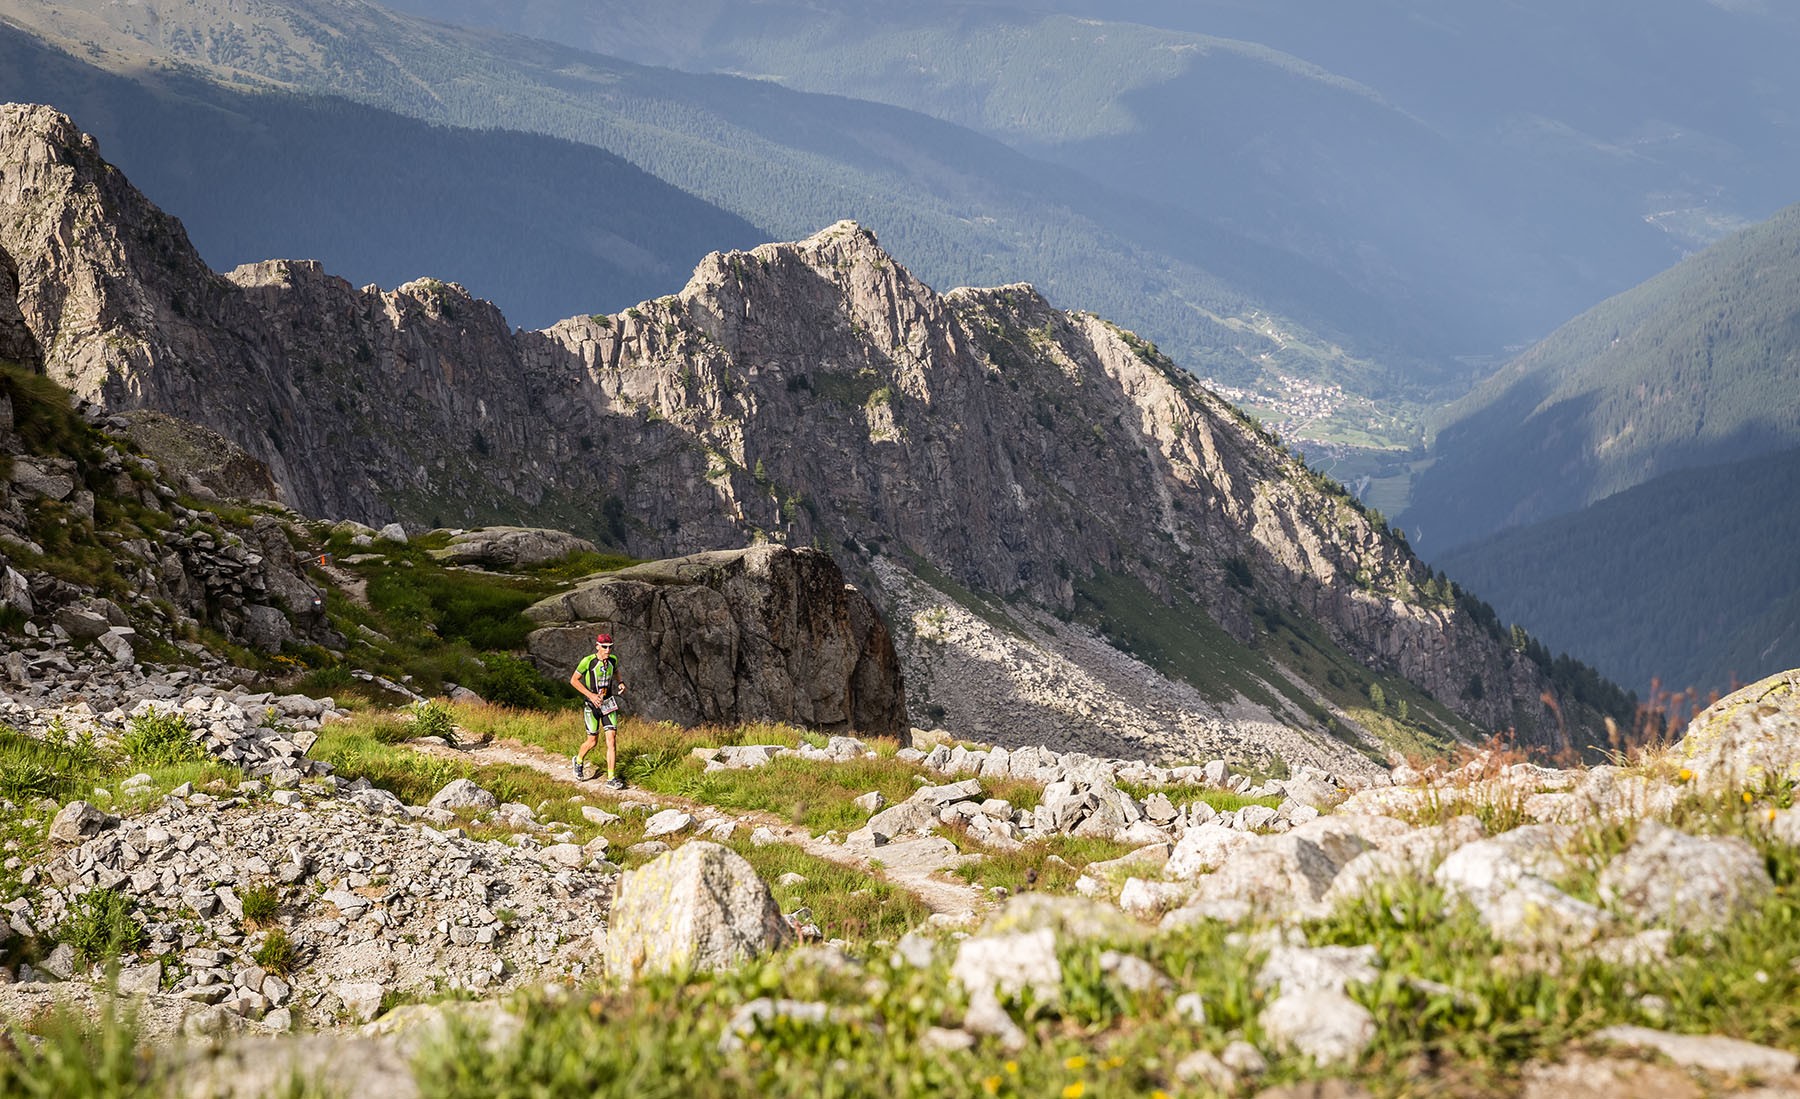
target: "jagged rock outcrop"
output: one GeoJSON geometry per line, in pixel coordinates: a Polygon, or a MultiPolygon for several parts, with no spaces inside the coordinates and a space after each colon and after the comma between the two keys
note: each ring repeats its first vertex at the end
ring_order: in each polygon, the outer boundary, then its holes
{"type": "Polygon", "coordinates": [[[532,656],[551,676],[564,677],[590,651],[597,628],[613,633],[629,710],[646,717],[688,724],[781,721],[827,730],[896,736],[905,729],[906,710],[900,668],[887,628],[873,605],[845,580],[828,554],[764,544],[740,551],[721,551],[636,566],[605,575],[527,609],[528,616],[543,626],[528,639],[532,656]]]}
{"type": "Polygon", "coordinates": [[[214,276],[192,252],[178,223],[137,195],[68,119],[44,108],[8,106],[0,116],[0,246],[20,267],[20,311],[45,347],[48,372],[113,409],[152,407],[213,427],[271,466],[286,501],[309,513],[433,527],[528,520],[569,530],[642,557],[665,557],[766,538],[847,549],[845,568],[872,591],[875,557],[939,573],[953,583],[1064,613],[1102,601],[1095,587],[1116,582],[1194,606],[1247,646],[1295,614],[1359,662],[1410,680],[1451,710],[1485,729],[1516,727],[1526,740],[1564,748],[1586,718],[1537,668],[1450,600],[1402,542],[1289,456],[1280,444],[1145,344],[1092,315],[1058,311],[1027,285],[938,294],[913,278],[862,228],[843,222],[804,241],[706,257],[682,292],[614,315],[573,318],[542,332],[513,332],[494,307],[438,280],[359,290],[308,262],[268,261],[214,276]]]}
{"type": "Polygon", "coordinates": [[[10,256],[0,249],[0,362],[9,363],[35,370],[41,368],[41,353],[32,332],[18,308],[19,286],[17,269],[10,256]]]}
{"type": "Polygon", "coordinates": [[[597,549],[592,542],[562,531],[534,528],[499,526],[459,532],[451,537],[450,545],[432,552],[433,557],[452,565],[470,565],[513,569],[544,564],[577,553],[597,549]]]}
{"type": "Polygon", "coordinates": [[[125,436],[155,462],[162,476],[202,501],[230,500],[264,502],[279,502],[280,490],[266,465],[214,430],[152,410],[139,410],[123,416],[125,436]]]}

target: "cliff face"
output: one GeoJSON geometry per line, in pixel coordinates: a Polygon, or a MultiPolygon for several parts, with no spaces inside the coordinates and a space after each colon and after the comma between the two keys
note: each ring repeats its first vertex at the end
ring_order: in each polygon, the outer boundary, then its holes
{"type": "Polygon", "coordinates": [[[828,554],[762,544],[745,550],[712,552],[634,566],[605,575],[535,605],[526,613],[540,625],[528,642],[539,665],[557,675],[590,653],[597,627],[614,635],[631,711],[654,720],[734,725],[757,721],[780,721],[828,731],[897,736],[906,732],[906,706],[897,657],[887,628],[865,596],[847,583],[828,554]]]}
{"type": "Polygon", "coordinates": [[[0,116],[0,248],[19,269],[18,309],[43,348],[46,372],[111,409],[154,408],[213,427],[271,466],[287,502],[308,513],[430,526],[523,520],[576,531],[644,557],[668,557],[766,539],[831,548],[858,582],[873,584],[875,558],[1067,616],[1097,578],[1123,578],[1165,599],[1195,604],[1237,641],[1255,644],[1259,615],[1297,615],[1358,661],[1408,679],[1473,723],[1554,741],[1543,675],[1454,608],[1424,597],[1429,575],[1400,542],[1290,458],[1279,444],[1150,348],[1093,315],[1057,311],[1027,285],[938,294],[913,278],[862,228],[842,222],[804,241],[708,256],[681,293],[613,315],[569,319],[541,332],[514,332],[495,308],[429,278],[389,291],[353,287],[309,262],[269,261],[215,276],[195,256],[178,224],[137,194],[68,120],[44,108],[7,107],[0,116]]]}

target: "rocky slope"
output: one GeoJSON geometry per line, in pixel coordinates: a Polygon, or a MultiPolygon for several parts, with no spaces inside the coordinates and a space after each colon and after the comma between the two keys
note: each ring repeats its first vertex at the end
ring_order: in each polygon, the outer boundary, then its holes
{"type": "MultiPolygon", "coordinates": [[[[542,332],[513,332],[495,308],[435,279],[361,291],[305,262],[269,261],[215,276],[192,253],[178,223],[137,195],[70,121],[46,109],[9,106],[0,118],[0,247],[19,269],[19,310],[43,347],[48,373],[110,409],[154,408],[212,427],[270,465],[286,501],[306,512],[430,526],[530,519],[653,558],[740,544],[755,537],[845,550],[845,569],[879,596],[874,561],[883,559],[966,605],[961,589],[1026,602],[1064,616],[1087,612],[1113,635],[1127,635],[1166,610],[1122,617],[1118,587],[1212,621],[1230,639],[1231,657],[1265,664],[1259,676],[1321,731],[1331,722],[1354,729],[1369,679],[1412,683],[1415,722],[1441,736],[1508,727],[1552,748],[1592,739],[1594,717],[1455,603],[1400,541],[1165,358],[1097,317],[1056,311],[1027,285],[939,294],[910,277],[861,227],[841,223],[805,241],[707,257],[683,292],[615,315],[574,318],[542,332]],[[1279,626],[1293,616],[1324,658],[1306,659],[1301,637],[1279,626]]],[[[1246,689],[1199,682],[1228,705],[1246,689]]]]}
{"type": "MultiPolygon", "coordinates": [[[[818,932],[769,904],[769,889],[741,857],[711,841],[736,827],[730,815],[663,810],[634,825],[574,794],[586,821],[646,836],[639,869],[621,873],[602,835],[582,845],[465,779],[418,806],[294,755],[218,793],[127,778],[106,813],[83,801],[7,805],[9,828],[27,813],[55,816],[45,843],[7,847],[10,892],[0,933],[0,1032],[34,1052],[24,1021],[57,1000],[97,1013],[108,1000],[103,969],[76,963],[67,926],[107,895],[129,898],[142,936],[117,973],[152,1041],[126,1094],[274,1095],[306,1083],[332,1093],[481,1095],[480,1059],[501,1078],[555,1095],[589,1094],[619,1054],[630,1056],[635,1088],[662,1084],[692,1094],[737,1094],[751,1078],[768,1094],[803,1095],[848,1072],[898,1076],[894,1094],[940,1094],[1024,1074],[1007,1094],[1130,1095],[1182,1089],[1277,1099],[1299,1095],[1711,1095],[1766,1099],[1800,1090],[1793,1015],[1800,711],[1797,672],[1740,691],[1702,715],[1675,749],[1620,765],[1562,771],[1480,754],[1458,768],[1398,769],[1345,787],[1316,770],[1254,789],[1222,764],[1175,769],[1027,749],[905,751],[925,784],[897,806],[867,798],[867,824],[835,843],[879,861],[924,834],[961,832],[991,859],[1067,836],[1115,838],[1129,853],[1082,866],[1070,897],[1030,889],[984,910],[935,917],[894,941],[791,945],[818,932]],[[1221,785],[1282,800],[1220,812],[1190,794],[1221,785]],[[423,996],[440,987],[486,1001],[385,1009],[389,995],[423,996]],[[297,945],[299,963],[274,972],[259,962],[277,931],[297,945]],[[1036,808],[1016,811],[991,791],[1043,784],[1036,808]],[[274,913],[251,914],[248,898],[278,882],[274,913]],[[580,1081],[542,1075],[579,1051],[580,1081]],[[218,1043],[176,1045],[177,1033],[220,1035],[218,1043]],[[594,1034],[571,1027],[571,1017],[604,1022],[594,1034]],[[1141,801],[1119,787],[1154,787],[1141,801]]],[[[83,673],[116,706],[90,708],[49,673],[0,703],[5,720],[39,737],[73,725],[109,743],[145,704],[172,706],[213,730],[264,743],[292,740],[341,715],[326,701],[254,694],[197,676],[129,675],[92,666],[83,673]]],[[[53,1072],[0,1043],[0,1084],[45,1084],[53,1072]]],[[[830,768],[861,766],[863,746],[834,737],[831,751],[787,749],[830,768]]],[[[765,766],[779,754],[737,745],[709,753],[721,768],[765,766]]]]}

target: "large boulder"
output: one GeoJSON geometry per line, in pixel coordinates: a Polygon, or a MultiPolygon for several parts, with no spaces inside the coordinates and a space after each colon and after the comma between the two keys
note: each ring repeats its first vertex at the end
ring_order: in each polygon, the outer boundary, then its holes
{"type": "Polygon", "coordinates": [[[609,972],[626,981],[647,973],[713,970],[732,966],[789,943],[794,936],[767,887],[744,857],[718,844],[696,840],[658,857],[637,870],[621,875],[611,911],[607,935],[606,959],[609,972]]]}
{"type": "Polygon", "coordinates": [[[1766,779],[1789,780],[1800,778],[1800,669],[1776,674],[1726,696],[1695,717],[1689,724],[1678,747],[1698,789],[1707,792],[1730,792],[1761,787],[1766,779]]]}
{"type": "Polygon", "coordinates": [[[201,424],[149,409],[138,409],[123,414],[128,426],[125,433],[157,466],[168,480],[204,500],[282,501],[281,491],[268,466],[226,437],[201,424]]]}
{"type": "Polygon", "coordinates": [[[1651,820],[1642,825],[1633,844],[1602,871],[1597,882],[1603,895],[1645,922],[1702,930],[1717,930],[1739,914],[1754,908],[1775,888],[1759,852],[1739,836],[1691,836],[1651,820]]]}
{"type": "Polygon", "coordinates": [[[451,565],[473,565],[494,568],[511,568],[530,567],[555,561],[577,552],[591,552],[597,549],[594,543],[569,533],[550,529],[507,526],[497,526],[458,532],[445,548],[430,551],[433,557],[451,565]]]}
{"type": "Polygon", "coordinates": [[[592,651],[592,635],[601,627],[613,632],[627,709],[644,717],[684,724],[780,721],[826,730],[897,736],[907,728],[900,667],[889,632],[872,602],[847,583],[829,555],[816,550],[762,545],[643,564],[594,578],[526,610],[540,626],[527,642],[534,660],[551,676],[566,677],[581,657],[592,651]]]}

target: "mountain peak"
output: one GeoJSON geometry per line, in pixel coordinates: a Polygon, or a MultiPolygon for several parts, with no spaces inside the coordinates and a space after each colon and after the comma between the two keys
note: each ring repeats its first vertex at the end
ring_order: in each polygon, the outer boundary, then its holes
{"type": "MultiPolygon", "coordinates": [[[[208,272],[171,219],[107,168],[102,203],[71,197],[57,209],[87,218],[73,234],[43,204],[0,192],[0,244],[19,264],[23,314],[47,352],[46,372],[111,409],[152,407],[214,428],[266,463],[294,506],[311,514],[431,527],[527,522],[570,530],[637,557],[671,557],[759,540],[842,549],[846,572],[896,608],[908,573],[944,598],[981,606],[1042,652],[1064,651],[1060,625],[1078,619],[1138,655],[1129,679],[1176,677],[1187,685],[1179,707],[1150,692],[1089,735],[1090,713],[1002,706],[976,724],[996,736],[1122,736],[1146,754],[1225,750],[1226,707],[1244,703],[1316,740],[1320,758],[1379,749],[1363,686],[1377,679],[1439,738],[1517,722],[1523,735],[1561,747],[1546,678],[1445,597],[1405,546],[1143,342],[1090,315],[1059,312],[1027,285],[939,294],[909,274],[862,225],[841,221],[804,240],[706,256],[681,294],[527,333],[452,282],[421,278],[388,293],[359,290],[310,262],[268,262],[233,280],[208,272]]],[[[976,673],[933,673],[931,640],[904,622],[922,700],[951,708],[995,703],[976,673]]]]}

